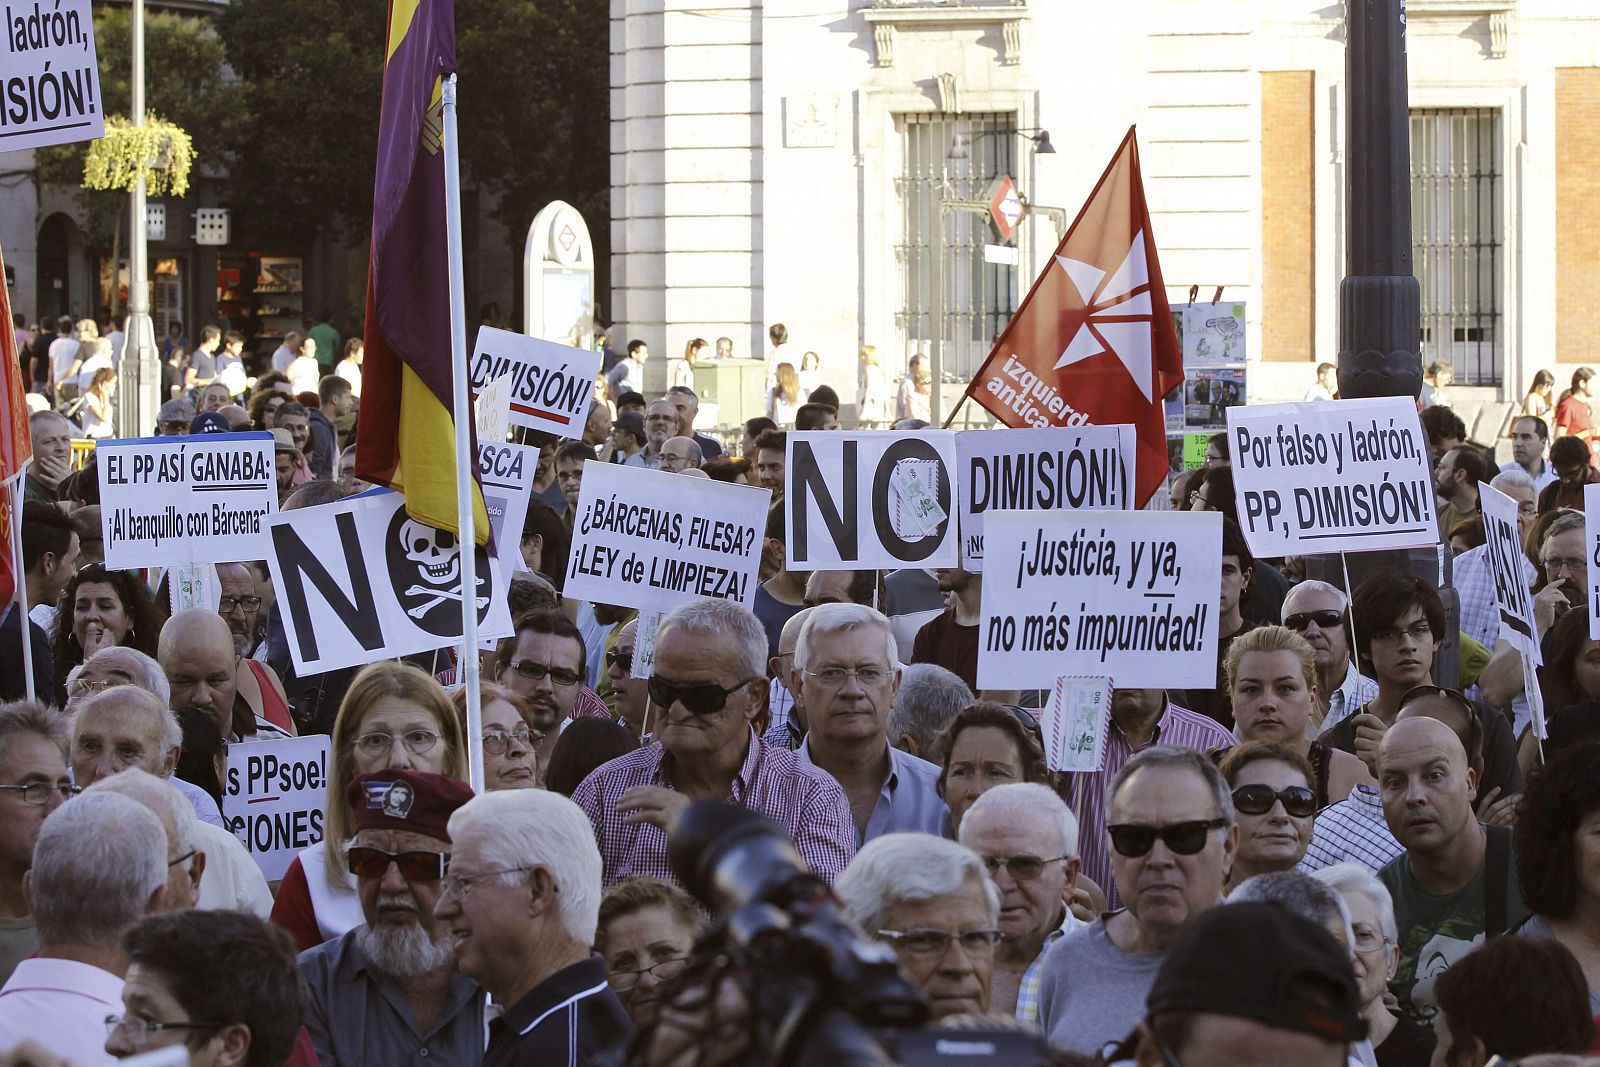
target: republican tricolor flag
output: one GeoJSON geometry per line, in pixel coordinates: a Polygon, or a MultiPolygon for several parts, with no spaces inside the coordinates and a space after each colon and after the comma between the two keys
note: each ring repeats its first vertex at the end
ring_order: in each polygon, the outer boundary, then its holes
{"type": "MultiPolygon", "coordinates": [[[[367,294],[362,409],[356,444],[356,476],[404,491],[409,515],[434,527],[459,533],[456,474],[442,119],[442,79],[455,71],[455,30],[452,0],[390,0],[367,294]]],[[[480,487],[474,486],[474,525],[480,542],[487,540],[489,525],[480,487]]],[[[467,458],[466,470],[475,469],[475,456],[467,458]]]]}
{"type": "Polygon", "coordinates": [[[967,389],[970,396],[1008,427],[1131,424],[1137,428],[1136,499],[1141,507],[1158,488],[1169,469],[1162,399],[1184,381],[1181,354],[1163,282],[1143,189],[1135,131],[1132,127],[1051,259],[967,389]]]}

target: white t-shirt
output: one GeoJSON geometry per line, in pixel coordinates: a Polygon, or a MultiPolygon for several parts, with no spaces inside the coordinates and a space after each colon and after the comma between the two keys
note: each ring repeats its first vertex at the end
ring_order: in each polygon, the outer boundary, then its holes
{"type": "Polygon", "coordinates": [[[54,341],[50,343],[48,353],[55,378],[58,382],[65,377],[77,355],[81,343],[70,337],[59,337],[54,341]]]}
{"type": "Polygon", "coordinates": [[[316,358],[302,355],[295,358],[290,364],[287,371],[290,381],[291,389],[297,394],[301,392],[316,392],[321,375],[320,366],[316,358]]]}
{"type": "Polygon", "coordinates": [[[350,383],[352,394],[359,399],[361,393],[362,373],[361,365],[347,358],[340,361],[335,368],[335,374],[350,383]]]}

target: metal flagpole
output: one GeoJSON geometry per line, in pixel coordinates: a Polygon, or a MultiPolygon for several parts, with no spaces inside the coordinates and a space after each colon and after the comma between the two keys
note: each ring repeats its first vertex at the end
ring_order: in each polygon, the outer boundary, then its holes
{"type": "Polygon", "coordinates": [[[22,508],[24,501],[22,487],[27,465],[9,483],[8,488],[10,499],[10,533],[16,589],[16,603],[21,614],[20,627],[22,646],[22,657],[26,697],[29,701],[37,699],[34,665],[32,658],[32,643],[21,534],[22,508]]]}
{"type": "Polygon", "coordinates": [[[462,637],[457,680],[465,687],[470,783],[475,792],[482,793],[485,787],[482,733],[477,603],[476,546],[473,503],[472,411],[467,362],[456,101],[456,75],[445,77],[442,91],[445,168],[447,247],[456,447],[459,568],[462,584],[462,637]]]}

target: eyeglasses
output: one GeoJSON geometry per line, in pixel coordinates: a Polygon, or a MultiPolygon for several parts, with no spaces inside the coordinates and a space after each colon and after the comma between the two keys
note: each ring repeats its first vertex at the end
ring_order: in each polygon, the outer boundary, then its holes
{"type": "Polygon", "coordinates": [[[959,941],[965,954],[970,956],[989,955],[1001,938],[1000,931],[992,929],[979,929],[956,933],[934,929],[919,928],[905,931],[881,929],[876,932],[876,936],[893,944],[899,949],[913,955],[932,958],[942,958],[948,951],[953,943],[959,941]]]}
{"type": "Polygon", "coordinates": [[[193,1030],[211,1030],[220,1029],[231,1024],[211,1022],[159,1022],[134,1016],[108,1015],[103,1020],[109,1037],[115,1036],[119,1031],[125,1033],[137,1046],[149,1041],[153,1034],[166,1031],[193,1030]]]}
{"type": "Polygon", "coordinates": [[[176,858],[169,861],[168,865],[169,869],[192,859],[199,854],[199,849],[193,849],[176,858]]]}
{"type": "Polygon", "coordinates": [[[253,614],[258,613],[263,603],[263,598],[259,596],[248,596],[242,597],[224,596],[219,599],[219,614],[226,615],[241,607],[246,614],[253,614]]]}
{"type": "Polygon", "coordinates": [[[1121,855],[1131,858],[1142,857],[1151,851],[1158,836],[1169,851],[1179,855],[1195,855],[1206,846],[1210,831],[1227,826],[1227,820],[1220,818],[1208,820],[1185,821],[1160,827],[1144,824],[1119,824],[1106,826],[1113,848],[1121,855]]]}
{"type": "Polygon", "coordinates": [[[842,686],[850,679],[858,680],[862,686],[869,688],[879,686],[891,677],[890,669],[876,666],[867,666],[851,669],[836,667],[827,667],[819,671],[802,670],[803,674],[816,679],[824,685],[833,688],[842,686]]]}
{"type": "Polygon", "coordinates": [[[1391,628],[1375,631],[1370,639],[1375,642],[1388,643],[1394,643],[1399,641],[1404,637],[1409,637],[1414,641],[1419,642],[1432,637],[1432,628],[1426,621],[1415,624],[1407,629],[1391,628]]]}
{"type": "Polygon", "coordinates": [[[500,730],[485,731],[482,735],[482,746],[485,753],[496,755],[503,755],[513,741],[525,749],[533,743],[533,735],[526,726],[521,726],[508,733],[500,730]]]}
{"type": "Polygon", "coordinates": [[[651,701],[662,708],[670,708],[674,703],[681,704],[690,714],[703,715],[714,714],[725,708],[728,697],[759,679],[753,677],[726,689],[713,683],[701,683],[682,685],[669,681],[658,674],[652,674],[647,683],[647,691],[651,701]]]}
{"type": "MultiPolygon", "coordinates": [[[[397,739],[394,735],[382,732],[373,732],[359,736],[355,743],[362,755],[372,758],[386,756],[391,752],[397,739]]],[[[406,748],[414,755],[423,755],[430,751],[441,737],[435,730],[417,729],[405,732],[400,738],[406,748]]]]}
{"type": "Polygon", "coordinates": [[[992,879],[1003,866],[1015,881],[1030,881],[1039,878],[1047,865],[1071,859],[1070,855],[1045,859],[1029,855],[1019,855],[1008,857],[983,856],[982,861],[992,879]]]}
{"type": "Polygon", "coordinates": [[[631,673],[634,651],[631,647],[627,649],[612,649],[605,652],[605,662],[608,666],[613,667],[626,674],[631,673]]]}
{"type": "Polygon", "coordinates": [[[1542,565],[1549,575],[1553,575],[1564,572],[1576,575],[1584,573],[1587,562],[1582,558],[1576,557],[1551,557],[1542,560],[1542,565]]]}
{"type": "Polygon", "coordinates": [[[1304,632],[1311,623],[1315,623],[1320,629],[1328,630],[1343,626],[1346,617],[1344,611],[1319,610],[1309,612],[1293,613],[1283,618],[1283,625],[1296,632],[1304,632]]]}
{"type": "Polygon", "coordinates": [[[647,974],[653,975],[658,981],[668,981],[680,974],[687,968],[689,957],[683,956],[659,961],[649,967],[636,970],[614,970],[609,972],[608,979],[613,988],[625,990],[633,988],[642,977],[647,974]]]}
{"type": "Polygon", "coordinates": [[[486,879],[514,873],[521,873],[534,869],[534,865],[529,865],[467,875],[452,874],[444,876],[441,881],[444,894],[451,895],[464,902],[468,897],[476,884],[486,879]]]}
{"type": "Polygon", "coordinates": [[[1411,688],[1402,694],[1397,707],[1402,709],[1408,704],[1418,699],[1435,698],[1451,701],[1468,715],[1475,717],[1478,712],[1470,700],[1459,690],[1432,684],[1423,684],[1411,688]]]}
{"type": "Polygon", "coordinates": [[[24,803],[32,805],[47,805],[53,793],[59,793],[63,800],[69,799],[81,793],[82,787],[67,783],[34,782],[20,785],[0,785],[0,790],[18,792],[24,803]]]}
{"type": "Polygon", "coordinates": [[[393,853],[367,846],[354,846],[346,850],[347,863],[351,873],[361,878],[382,878],[391,863],[397,865],[402,876],[409,882],[430,882],[440,880],[447,870],[449,857],[445,853],[421,850],[393,853]]]}
{"type": "Polygon", "coordinates": [[[1235,808],[1238,812],[1255,816],[1268,814],[1276,802],[1282,801],[1286,814],[1292,817],[1303,818],[1312,816],[1316,810],[1316,795],[1311,789],[1303,787],[1289,787],[1282,790],[1274,790],[1269,786],[1258,784],[1249,784],[1233,789],[1232,796],[1235,808]]]}
{"type": "Polygon", "coordinates": [[[530,660],[523,660],[509,666],[523,679],[537,682],[548,676],[555,687],[569,688],[578,684],[582,676],[576,671],[560,668],[556,668],[530,660]]]}
{"type": "Polygon", "coordinates": [[[1364,953],[1371,953],[1386,947],[1389,943],[1387,939],[1381,932],[1368,928],[1363,927],[1354,929],[1354,946],[1357,952],[1364,953]]]}

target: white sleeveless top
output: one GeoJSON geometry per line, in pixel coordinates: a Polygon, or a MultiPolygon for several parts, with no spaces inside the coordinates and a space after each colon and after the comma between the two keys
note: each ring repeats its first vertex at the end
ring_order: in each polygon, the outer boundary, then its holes
{"type": "Polygon", "coordinates": [[[302,851],[298,854],[305,876],[319,931],[324,940],[332,940],[365,923],[365,919],[352,875],[346,874],[347,888],[335,889],[328,884],[326,872],[326,856],[323,844],[319,843],[302,851]]]}

